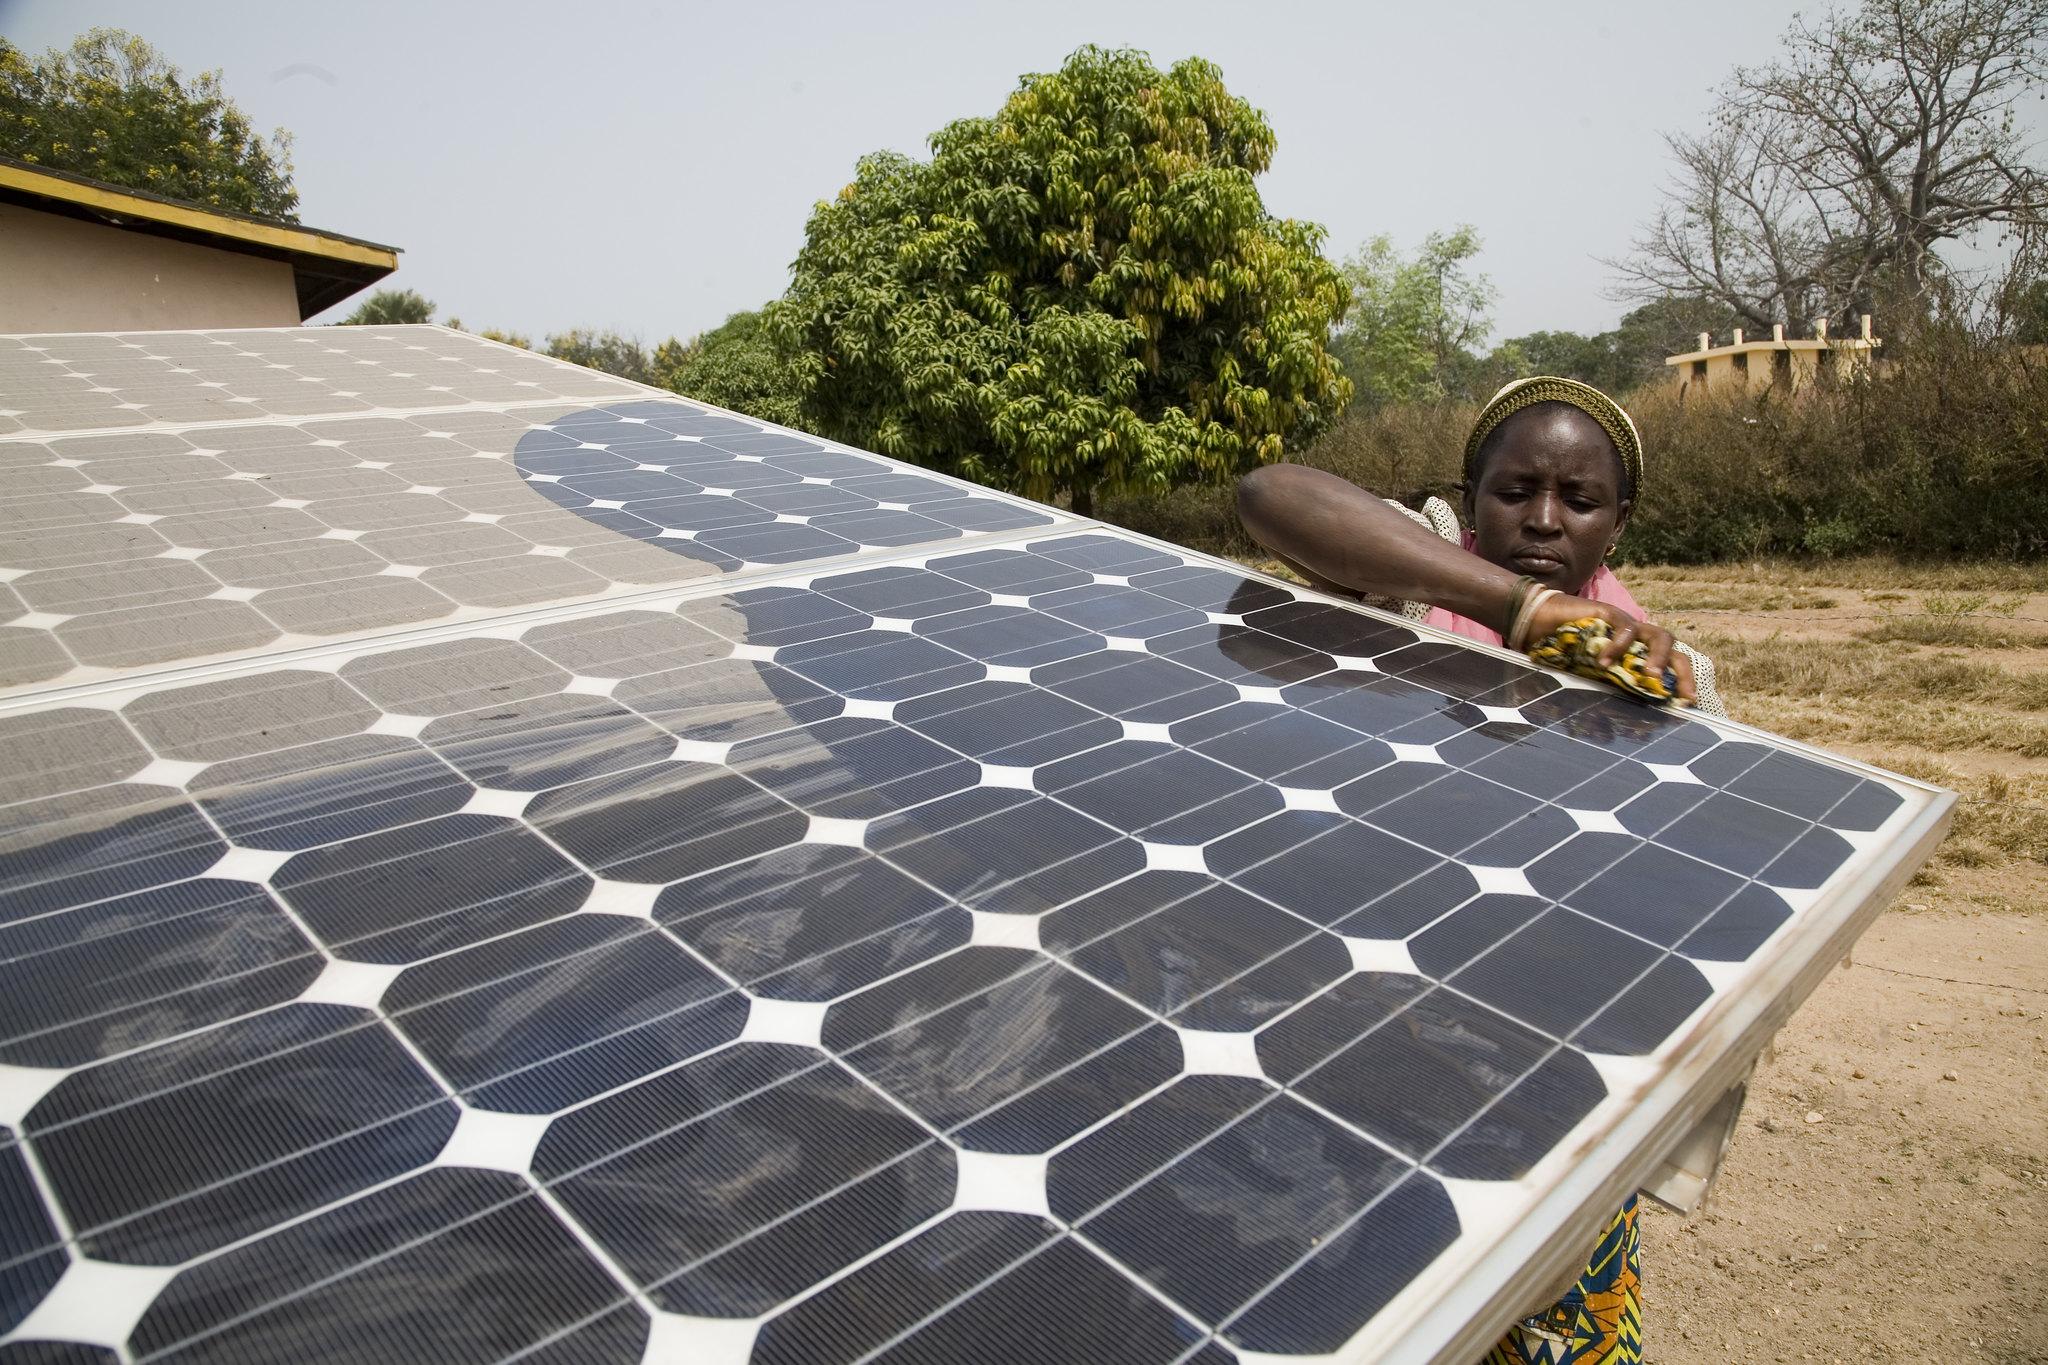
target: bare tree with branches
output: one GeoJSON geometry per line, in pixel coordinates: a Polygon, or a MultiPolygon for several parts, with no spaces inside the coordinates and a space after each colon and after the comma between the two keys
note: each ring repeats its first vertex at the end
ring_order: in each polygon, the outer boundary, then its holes
{"type": "Polygon", "coordinates": [[[1738,68],[1705,136],[1666,137],[1679,166],[1662,207],[1622,261],[1611,261],[1624,297],[1698,296],[1718,301],[1761,329],[1774,322],[1827,318],[1845,323],[1858,311],[1924,314],[1947,275],[1937,248],[1984,227],[1998,227],[2031,243],[2048,227],[2048,179],[2035,165],[2014,117],[2016,105],[2048,76],[2048,0],[1865,0],[1858,10],[1793,21],[1780,60],[1759,68],[1738,68]]]}

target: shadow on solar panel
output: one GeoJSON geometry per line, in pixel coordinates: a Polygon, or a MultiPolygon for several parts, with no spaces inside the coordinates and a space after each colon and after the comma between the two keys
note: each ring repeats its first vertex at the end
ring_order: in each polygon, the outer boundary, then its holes
{"type": "MultiPolygon", "coordinates": [[[[1651,711],[1493,651],[1033,505],[432,329],[370,329],[291,413],[178,406],[125,427],[4,436],[52,491],[8,495],[53,526],[18,548],[0,760],[0,1358],[1202,1362],[1287,1357],[1468,1362],[1582,1261],[1594,1229],[1638,1186],[1684,1198],[1710,1172],[1728,1096],[1768,1037],[1933,846],[1946,794],[1734,725],[1651,711]],[[454,399],[397,376],[431,365],[454,399]]],[[[327,349],[312,332],[181,337],[180,368],[204,375],[211,349],[289,366],[327,349]]],[[[61,363],[83,339],[28,339],[61,363]]]]}

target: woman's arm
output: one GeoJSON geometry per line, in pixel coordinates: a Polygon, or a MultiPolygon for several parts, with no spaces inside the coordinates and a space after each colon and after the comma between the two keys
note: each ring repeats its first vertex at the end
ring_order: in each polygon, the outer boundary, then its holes
{"type": "Polygon", "coordinates": [[[1426,602],[1502,631],[1516,576],[1432,534],[1381,500],[1334,474],[1300,465],[1280,464],[1262,467],[1245,476],[1238,485],[1237,504],[1242,523],[1252,537],[1318,587],[1348,593],[1426,602]]]}
{"type": "MultiPolygon", "coordinates": [[[[1336,475],[1299,465],[1277,464],[1252,471],[1238,483],[1238,512],[1249,535],[1318,588],[1323,590],[1426,602],[1504,633],[1516,575],[1430,533],[1381,500],[1336,475]]],[[[1610,663],[1639,638],[1647,648],[1646,664],[1655,671],[1669,667],[1677,675],[1679,696],[1691,702],[1695,694],[1690,661],[1676,649],[1670,632],[1648,621],[1639,621],[1612,605],[1560,593],[1541,602],[1530,619],[1530,638],[1539,640],[1566,622],[1595,616],[1610,624],[1611,639],[1601,661],[1610,663]]]]}

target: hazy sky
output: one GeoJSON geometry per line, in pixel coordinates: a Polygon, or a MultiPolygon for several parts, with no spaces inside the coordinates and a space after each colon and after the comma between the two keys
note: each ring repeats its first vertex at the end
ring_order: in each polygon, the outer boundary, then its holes
{"type": "Polygon", "coordinates": [[[667,5],[580,0],[328,4],[0,0],[0,33],[31,51],[67,42],[86,22],[129,27],[188,70],[223,67],[228,89],[259,124],[292,130],[304,223],[403,247],[398,284],[418,289],[465,323],[541,334],[576,324],[618,328],[649,340],[699,331],[781,292],[811,205],[848,182],[858,156],[883,147],[923,155],[927,135],[955,117],[992,114],[1023,72],[1052,69],[1079,44],[1135,45],[1161,65],[1192,54],[1218,62],[1231,89],[1265,111],[1278,133],[1278,157],[1260,187],[1270,211],[1324,224],[1333,258],[1384,231],[1407,247],[1430,229],[1472,222],[1485,239],[1481,265],[1499,288],[1496,338],[1542,328],[1605,329],[1623,310],[1597,257],[1622,253],[1668,172],[1659,131],[1696,129],[1732,65],[1769,59],[1792,7],[1784,0],[1722,0],[1714,5],[1566,2],[1111,3],[1107,0],[800,5],[763,0],[667,5]]]}

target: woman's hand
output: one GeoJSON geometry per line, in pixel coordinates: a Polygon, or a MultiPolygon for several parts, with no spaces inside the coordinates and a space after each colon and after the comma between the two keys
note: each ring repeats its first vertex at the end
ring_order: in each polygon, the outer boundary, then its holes
{"type": "Polygon", "coordinates": [[[1566,623],[1595,617],[1606,622],[1611,636],[1599,659],[1603,666],[1611,665],[1622,656],[1632,642],[1641,641],[1646,647],[1645,665],[1653,672],[1661,674],[1667,668],[1677,677],[1677,695],[1690,705],[1697,699],[1690,658],[1674,648],[1675,638],[1669,630],[1652,622],[1636,619],[1614,605],[1560,593],[1544,599],[1534,610],[1524,637],[1532,643],[1541,640],[1566,623]]]}

